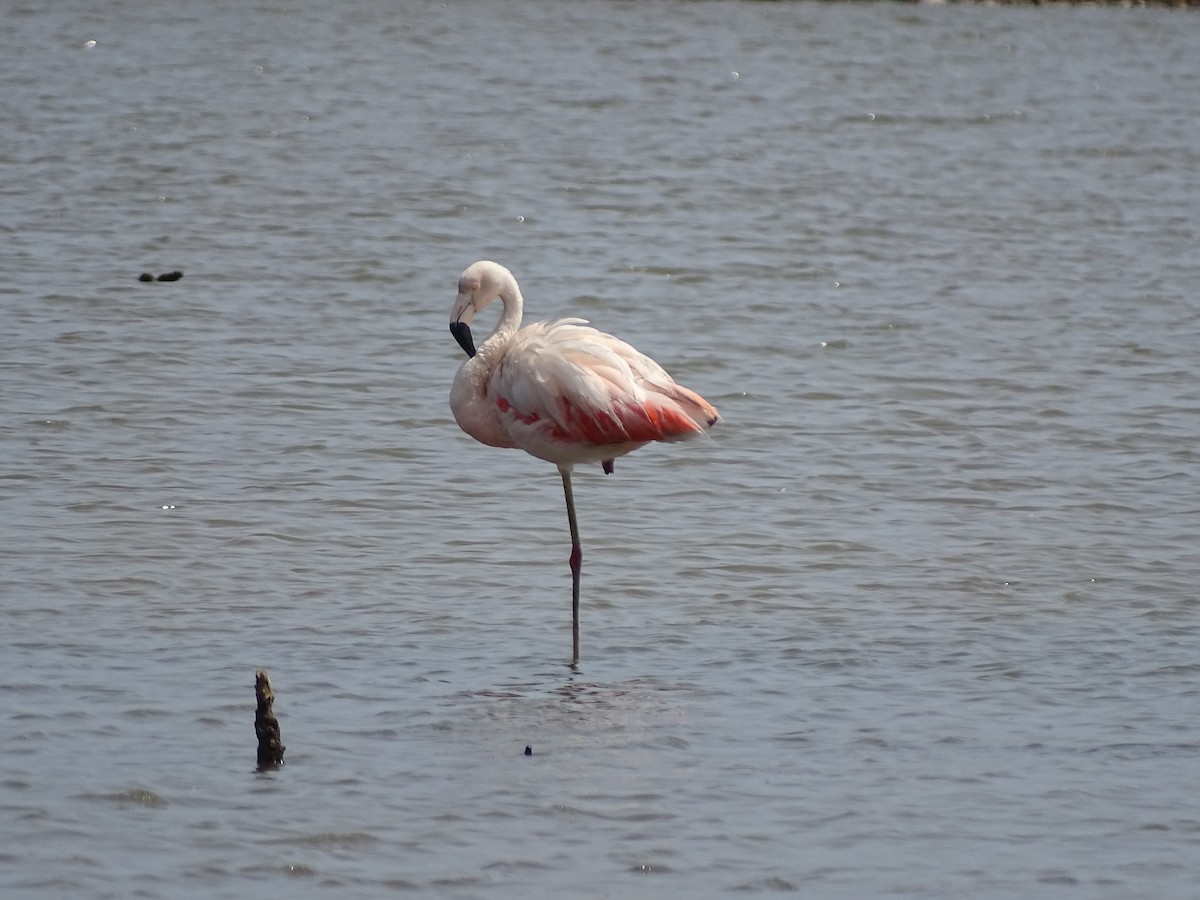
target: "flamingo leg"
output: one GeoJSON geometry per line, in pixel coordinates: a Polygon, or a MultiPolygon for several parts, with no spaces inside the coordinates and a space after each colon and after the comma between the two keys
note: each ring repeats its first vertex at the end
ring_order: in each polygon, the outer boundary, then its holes
{"type": "Polygon", "coordinates": [[[563,484],[572,544],[572,549],[569,561],[572,574],[572,631],[573,663],[579,663],[579,611],[582,552],[574,503],[570,467],[561,465],[559,469],[563,484]]]}

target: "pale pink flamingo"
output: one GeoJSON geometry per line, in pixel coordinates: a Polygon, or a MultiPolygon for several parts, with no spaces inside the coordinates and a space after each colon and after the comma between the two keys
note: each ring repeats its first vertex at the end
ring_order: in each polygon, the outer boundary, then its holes
{"type": "Polygon", "coordinates": [[[462,430],[488,446],[520,449],[557,465],[563,482],[571,539],[573,661],[579,659],[579,606],[582,553],[570,477],[574,464],[601,462],[605,473],[612,473],[615,459],[652,441],[674,441],[696,437],[719,420],[717,409],[696,393],[680,385],[653,360],[612,335],[598,331],[580,318],[566,318],[533,324],[521,329],[523,298],[514,276],[504,266],[485,260],[474,263],[461,274],[449,329],[469,358],[458,371],[450,395],[451,409],[462,430]],[[469,327],[475,315],[499,296],[504,308],[496,328],[476,351],[469,327]]]}

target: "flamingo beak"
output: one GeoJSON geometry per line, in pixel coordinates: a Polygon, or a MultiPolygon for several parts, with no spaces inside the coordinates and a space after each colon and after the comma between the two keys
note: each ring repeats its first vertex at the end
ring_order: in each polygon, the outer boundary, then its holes
{"type": "Polygon", "coordinates": [[[465,322],[455,321],[450,323],[449,330],[455,339],[470,358],[476,356],[476,352],[469,325],[465,322]]]}

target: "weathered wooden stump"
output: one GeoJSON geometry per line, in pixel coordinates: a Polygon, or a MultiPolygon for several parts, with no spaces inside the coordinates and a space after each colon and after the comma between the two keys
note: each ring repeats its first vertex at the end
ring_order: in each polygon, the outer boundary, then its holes
{"type": "Polygon", "coordinates": [[[257,759],[259,769],[277,768],[283,764],[283,758],[286,747],[282,744],[280,727],[273,711],[274,694],[266,672],[259,669],[256,673],[256,687],[257,706],[255,720],[255,730],[258,741],[257,759]]]}

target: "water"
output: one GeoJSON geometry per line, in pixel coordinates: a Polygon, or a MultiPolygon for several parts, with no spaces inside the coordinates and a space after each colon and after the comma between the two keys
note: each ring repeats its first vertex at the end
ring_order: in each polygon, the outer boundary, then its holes
{"type": "Polygon", "coordinates": [[[0,337],[0,888],[6,897],[686,897],[795,892],[811,897],[1199,897],[1200,657],[1197,355],[1200,335],[1200,34],[1190,13],[1162,10],[717,3],[216,4],[110,4],[103,14],[16,6],[3,16],[3,331],[0,337]],[[577,313],[630,340],[720,407],[726,422],[709,443],[649,448],[576,480],[585,549],[581,666],[570,668],[568,541],[557,474],[531,457],[476,445],[453,425],[446,394],[462,355],[445,329],[459,271],[482,256],[504,261],[521,279],[531,317],[577,313]],[[252,682],[258,665],[271,673],[288,756],[281,771],[255,773],[252,682]],[[177,270],[180,282],[140,284],[139,273],[177,270]]]}

